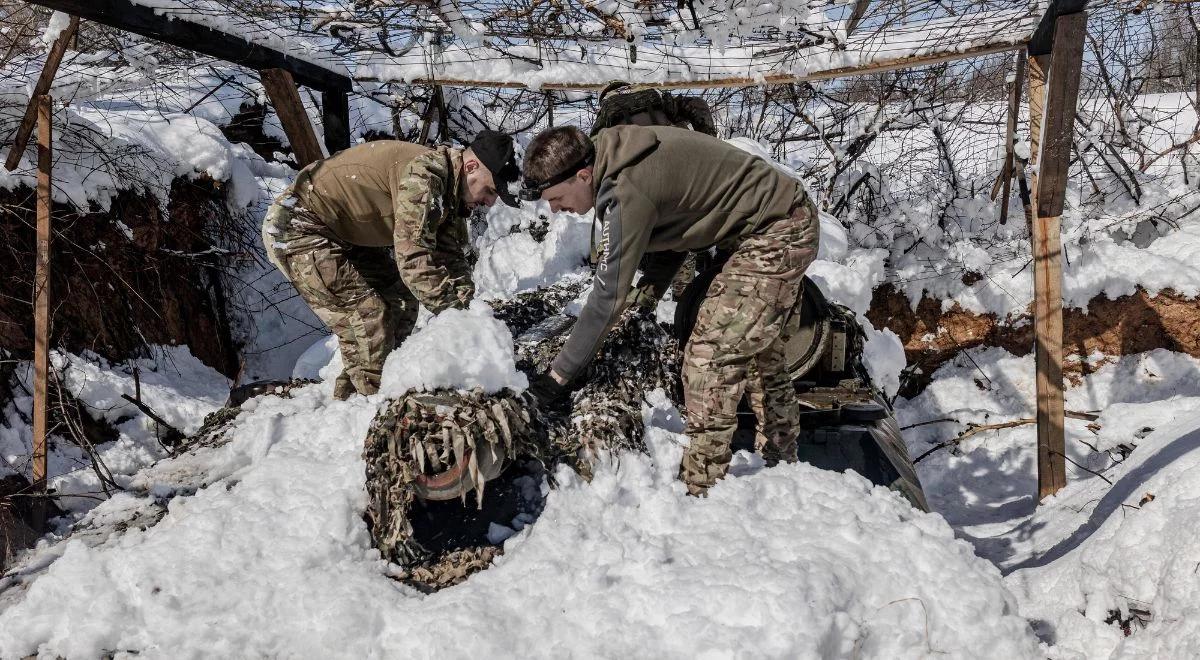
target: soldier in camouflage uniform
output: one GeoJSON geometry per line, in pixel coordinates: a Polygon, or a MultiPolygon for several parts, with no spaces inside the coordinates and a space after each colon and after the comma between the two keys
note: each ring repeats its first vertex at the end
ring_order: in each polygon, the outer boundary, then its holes
{"type": "Polygon", "coordinates": [[[732,254],[706,293],[684,355],[683,375],[687,430],[692,440],[679,472],[692,494],[702,494],[728,471],[738,403],[746,392],[758,417],[758,444],[769,464],[795,460],[800,411],[787,374],[784,347],[794,330],[803,274],[816,255],[819,237],[817,212],[802,186],[767,162],[712,137],[673,127],[620,126],[602,130],[591,140],[574,127],[553,128],[537,136],[525,152],[523,198],[549,201],[552,210],[584,213],[593,208],[603,228],[594,286],[566,343],[548,371],[530,387],[539,399],[552,398],[584,369],[629,300],[640,259],[642,275],[636,286],[654,300],[661,296],[688,251],[714,248],[732,254]]]}
{"type": "Polygon", "coordinates": [[[464,216],[479,207],[490,207],[499,196],[512,206],[517,204],[508,187],[518,177],[511,137],[485,129],[466,150],[444,147],[433,148],[392,140],[367,142],[307,166],[269,209],[264,220],[263,239],[268,258],[284,273],[314,312],[337,335],[345,369],[335,381],[334,398],[344,399],[355,393],[374,394],[379,388],[383,364],[388,353],[412,331],[420,303],[435,313],[451,307],[466,307],[475,291],[464,251],[469,242],[464,216]]]}

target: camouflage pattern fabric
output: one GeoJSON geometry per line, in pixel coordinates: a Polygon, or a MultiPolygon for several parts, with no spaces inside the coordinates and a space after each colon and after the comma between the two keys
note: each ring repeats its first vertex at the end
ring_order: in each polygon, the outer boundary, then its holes
{"type": "Polygon", "coordinates": [[[460,478],[475,491],[477,503],[481,504],[487,479],[496,476],[485,474],[489,466],[480,465],[479,458],[483,449],[509,463],[520,453],[537,453],[530,448],[544,435],[541,422],[529,413],[534,408],[528,395],[503,391],[490,396],[478,390],[469,392],[442,390],[430,393],[414,392],[394,400],[377,415],[367,433],[363,451],[369,500],[366,515],[375,546],[391,561],[404,565],[420,561],[426,553],[412,538],[410,507],[418,492],[418,480],[423,475],[436,475],[456,466],[463,467],[460,478]]]}
{"type": "Polygon", "coordinates": [[[786,217],[743,239],[712,283],[699,310],[696,324],[684,352],[682,371],[687,427],[691,442],[681,464],[680,476],[694,495],[704,492],[727,473],[732,456],[730,447],[737,424],[737,406],[746,393],[757,418],[756,445],[769,464],[796,460],[796,440],[800,410],[786,368],[785,347],[799,320],[793,310],[798,306],[803,274],[816,255],[819,238],[816,210],[807,200],[786,217]]]}
{"type": "Polygon", "coordinates": [[[474,287],[465,248],[470,244],[466,219],[461,215],[458,172],[461,168],[461,151],[437,149],[417,157],[409,165],[396,187],[394,242],[397,263],[403,281],[430,311],[437,313],[451,307],[465,307],[474,295],[474,287]]]}
{"type": "Polygon", "coordinates": [[[268,257],[286,276],[313,311],[337,336],[345,370],[335,382],[334,397],[343,400],[355,392],[373,394],[378,391],[385,359],[392,348],[410,334],[417,318],[418,302],[402,280],[394,259],[386,248],[350,246],[338,241],[319,218],[287,198],[271,207],[264,222],[263,239],[268,257]]]}

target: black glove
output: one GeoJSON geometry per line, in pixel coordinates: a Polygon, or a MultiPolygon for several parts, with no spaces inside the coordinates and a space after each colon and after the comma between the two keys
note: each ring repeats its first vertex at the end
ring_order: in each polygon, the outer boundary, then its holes
{"type": "Polygon", "coordinates": [[[527,392],[535,398],[539,407],[549,406],[562,399],[567,395],[567,388],[563,385],[558,383],[548,372],[536,376],[530,384],[527,392]]]}

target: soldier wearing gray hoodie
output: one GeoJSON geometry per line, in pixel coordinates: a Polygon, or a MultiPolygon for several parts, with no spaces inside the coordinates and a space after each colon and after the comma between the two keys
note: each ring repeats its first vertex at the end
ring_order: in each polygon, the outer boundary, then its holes
{"type": "Polygon", "coordinates": [[[769,463],[795,460],[799,409],[787,374],[784,347],[795,328],[802,276],[816,254],[819,237],[818,213],[801,185],[765,161],[713,137],[674,127],[621,126],[603,130],[591,139],[574,127],[552,128],[537,136],[525,152],[523,198],[547,200],[552,210],[585,213],[594,207],[602,230],[594,287],[566,344],[547,375],[534,384],[535,393],[544,396],[575,378],[594,357],[606,334],[624,310],[642,257],[647,256],[638,288],[655,300],[662,294],[688,251],[716,248],[733,253],[708,290],[684,353],[683,375],[688,433],[692,440],[679,472],[692,494],[700,494],[727,473],[738,404],[746,394],[758,418],[757,445],[769,463]]]}

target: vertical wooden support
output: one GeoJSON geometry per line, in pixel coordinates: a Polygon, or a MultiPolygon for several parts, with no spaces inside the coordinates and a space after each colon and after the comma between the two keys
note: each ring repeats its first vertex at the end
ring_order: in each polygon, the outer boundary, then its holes
{"type": "Polygon", "coordinates": [[[327,152],[331,155],[339,151],[350,147],[351,141],[349,118],[349,109],[348,94],[343,91],[336,91],[324,90],[322,94],[322,104],[324,135],[324,140],[327,152]]]}
{"type": "Polygon", "coordinates": [[[5,168],[10,171],[15,170],[27,146],[38,117],[38,97],[48,94],[53,80],[61,63],[68,45],[77,30],[79,21],[78,16],[71,16],[68,26],[64,29],[51,47],[22,119],[13,138],[13,144],[5,163],[5,168]]]}
{"type": "Polygon", "coordinates": [[[38,167],[36,201],[36,245],[34,287],[34,383],[32,481],[35,494],[33,520],[39,533],[45,529],[46,504],[44,496],[47,491],[47,426],[50,311],[50,259],[52,188],[52,111],[50,95],[36,96],[38,135],[38,167]]]}
{"type": "Polygon", "coordinates": [[[297,87],[291,74],[283,69],[263,69],[260,73],[260,78],[275,111],[290,142],[298,164],[303,167],[324,157],[310,120],[301,100],[297,87]]]}
{"type": "MultiPolygon", "coordinates": [[[[1038,114],[1042,124],[1037,134],[1039,152],[1035,201],[1036,215],[1032,229],[1034,265],[1038,463],[1039,499],[1056,493],[1065,486],[1064,406],[1062,372],[1062,288],[1060,223],[1064,204],[1086,29],[1086,12],[1057,16],[1048,72],[1038,63],[1038,68],[1045,72],[1044,112],[1038,114]]],[[[1031,75],[1031,123],[1034,116],[1032,109],[1034,95],[1031,75]]]]}
{"type": "Polygon", "coordinates": [[[1004,165],[1002,170],[1000,223],[1006,225],[1009,211],[1012,178],[1014,173],[1015,159],[1014,149],[1015,135],[1022,94],[1022,85],[1025,73],[1025,51],[1019,51],[1016,58],[1014,79],[1010,93],[1006,131],[1006,152],[1004,165]]]}

